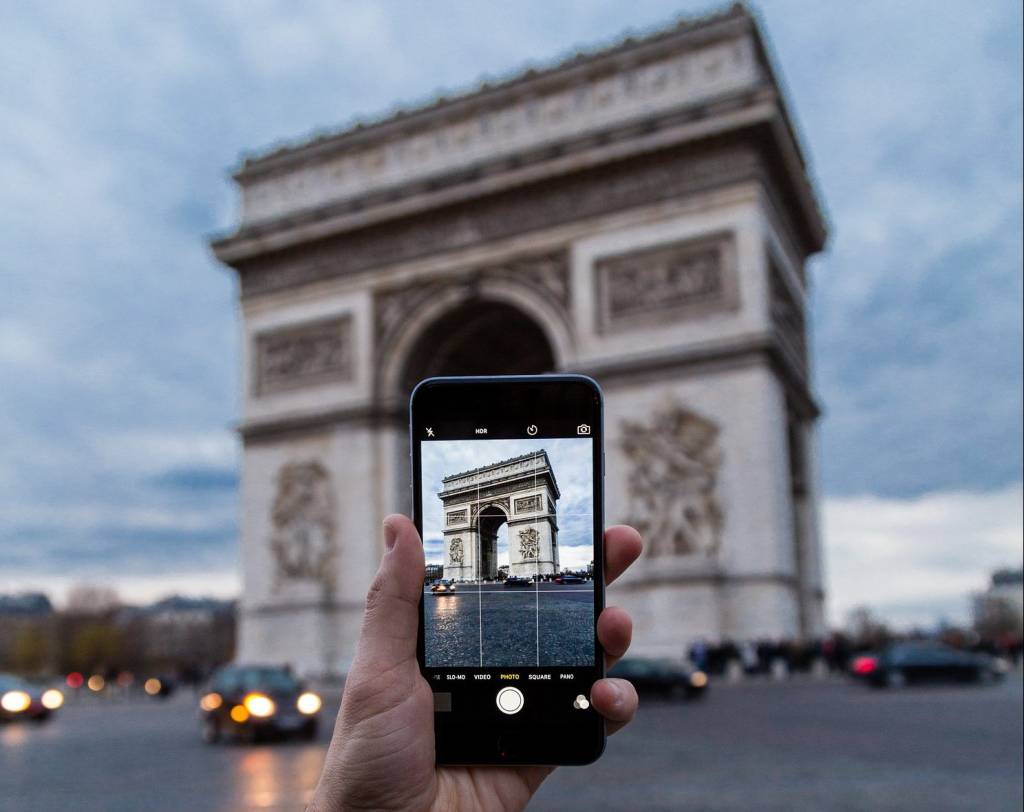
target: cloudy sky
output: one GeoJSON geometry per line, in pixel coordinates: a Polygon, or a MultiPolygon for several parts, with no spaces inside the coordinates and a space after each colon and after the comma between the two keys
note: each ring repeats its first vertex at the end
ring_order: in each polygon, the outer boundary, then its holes
{"type": "MultiPolygon", "coordinates": [[[[588,438],[548,438],[538,439],[455,441],[422,442],[422,499],[424,522],[424,541],[427,563],[444,564],[443,533],[445,525],[443,505],[436,495],[442,490],[444,477],[481,467],[529,453],[546,451],[560,494],[556,504],[558,531],[559,561],[562,567],[570,569],[585,568],[593,559],[593,530],[592,441],[588,438]]],[[[508,527],[501,525],[498,541],[498,566],[508,564],[508,527]]]]}
{"type": "MultiPolygon", "coordinates": [[[[0,514],[0,590],[43,587],[58,595],[76,580],[106,581],[134,599],[172,590],[229,594],[237,590],[236,496],[239,344],[234,280],[209,257],[204,235],[231,228],[237,202],[226,172],[245,150],[259,149],[503,74],[707,7],[677,0],[387,3],[337,2],[13,3],[0,12],[0,514]]],[[[852,604],[868,602],[899,622],[963,615],[968,591],[982,586],[989,567],[1021,562],[1022,166],[1021,13],[1018,2],[803,2],[759,4],[834,231],[827,252],[813,262],[815,374],[825,410],[820,447],[831,614],[838,621],[852,604]]]]}

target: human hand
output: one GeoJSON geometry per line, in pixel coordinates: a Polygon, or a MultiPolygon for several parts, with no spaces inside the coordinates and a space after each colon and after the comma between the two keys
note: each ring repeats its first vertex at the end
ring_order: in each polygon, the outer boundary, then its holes
{"type": "MultiPolygon", "coordinates": [[[[348,674],[336,726],[309,812],[361,809],[390,810],[469,809],[522,810],[553,767],[439,767],[435,765],[433,694],[421,674],[416,654],[420,598],[423,586],[424,552],[414,524],[405,516],[391,515],[384,522],[386,550],[368,594],[363,625],[352,668],[348,674]]],[[[613,733],[633,718],[639,701],[632,685],[624,679],[606,678],[593,684],[590,703],[607,721],[607,733],[613,733]]],[[[639,556],[643,543],[634,528],[618,526],[607,529],[604,537],[606,582],[611,583],[639,556]]],[[[608,606],[598,618],[597,631],[609,667],[625,653],[631,640],[632,621],[624,610],[608,606]]]]}

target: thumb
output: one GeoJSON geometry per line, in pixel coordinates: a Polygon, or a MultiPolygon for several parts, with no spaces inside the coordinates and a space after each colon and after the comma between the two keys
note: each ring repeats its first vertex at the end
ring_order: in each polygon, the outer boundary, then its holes
{"type": "Polygon", "coordinates": [[[384,519],[385,551],[377,572],[368,592],[364,617],[356,658],[357,664],[379,671],[393,667],[404,660],[415,660],[419,620],[419,604],[423,588],[425,563],[422,543],[413,523],[405,516],[394,514],[384,519]]]}

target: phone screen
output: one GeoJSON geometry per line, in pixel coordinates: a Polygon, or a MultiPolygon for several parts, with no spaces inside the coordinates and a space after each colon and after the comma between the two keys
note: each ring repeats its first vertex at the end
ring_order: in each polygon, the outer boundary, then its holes
{"type": "Polygon", "coordinates": [[[603,675],[603,655],[595,636],[596,617],[603,605],[601,396],[596,384],[580,376],[526,376],[522,377],[433,379],[420,385],[413,396],[411,420],[415,516],[425,549],[420,655],[422,671],[434,693],[438,763],[574,764],[592,761],[603,749],[603,722],[588,703],[592,683],[603,675]]]}

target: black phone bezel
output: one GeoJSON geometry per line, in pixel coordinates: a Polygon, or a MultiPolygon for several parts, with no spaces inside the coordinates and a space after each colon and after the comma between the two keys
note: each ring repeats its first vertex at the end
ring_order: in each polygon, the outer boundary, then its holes
{"type": "MultiPolygon", "coordinates": [[[[595,646],[594,681],[605,677],[605,655],[596,634],[596,620],[605,605],[604,548],[604,450],[603,395],[597,383],[587,376],[564,374],[526,376],[432,377],[417,384],[410,397],[410,452],[412,472],[413,521],[422,536],[422,497],[420,490],[421,463],[417,439],[441,405],[447,420],[465,419],[476,423],[526,418],[532,405],[541,402],[547,409],[562,402],[566,419],[585,421],[579,416],[585,407],[593,438],[594,524],[595,646]]],[[[580,715],[579,722],[544,730],[543,735],[528,735],[496,726],[489,730],[481,726],[449,725],[435,712],[435,752],[438,765],[531,765],[564,766],[590,764],[603,754],[606,738],[604,720],[592,711],[580,715]],[[458,741],[448,731],[458,726],[458,741]]],[[[426,679],[423,598],[420,602],[417,653],[420,670],[426,679]]]]}

